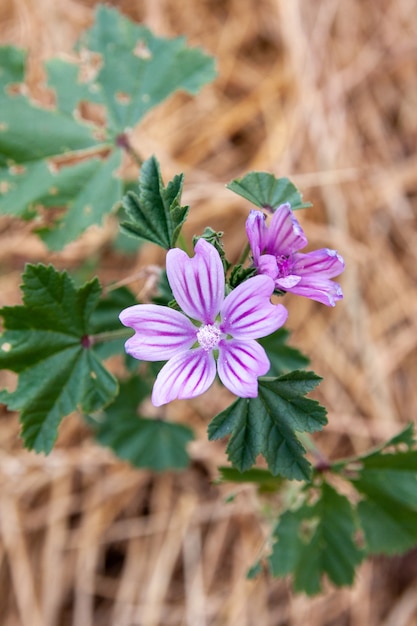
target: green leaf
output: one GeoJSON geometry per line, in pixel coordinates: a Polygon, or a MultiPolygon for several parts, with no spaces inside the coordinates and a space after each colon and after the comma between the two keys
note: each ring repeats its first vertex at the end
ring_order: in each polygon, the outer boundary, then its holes
{"type": "MultiPolygon", "coordinates": [[[[133,23],[113,9],[102,6],[97,9],[95,25],[83,36],[83,45],[89,48],[90,65],[84,60],[77,64],[58,59],[49,60],[46,65],[48,84],[55,94],[55,108],[45,108],[33,103],[17,86],[25,80],[25,52],[9,46],[0,48],[0,212],[28,219],[37,219],[39,235],[51,249],[59,250],[93,224],[101,224],[104,216],[114,209],[122,194],[122,183],[116,174],[122,162],[122,148],[127,150],[130,129],[152,108],[180,88],[194,94],[215,75],[213,59],[197,49],[188,49],[183,39],[167,40],[155,37],[145,28],[133,23]],[[85,100],[101,107],[106,121],[95,124],[82,120],[77,106],[85,100]],[[59,210],[60,218],[48,211],[42,212],[42,208],[59,210]]],[[[174,227],[172,238],[176,239],[175,227],[181,224],[186,211],[171,198],[170,206],[174,227]]]]}
{"type": "Polygon", "coordinates": [[[295,591],[303,591],[310,595],[318,594],[321,589],[321,578],[325,573],[336,586],[349,585],[353,583],[356,566],[362,561],[363,554],[354,541],[355,524],[352,507],[346,497],[339,493],[324,481],[320,487],[320,497],[314,505],[305,504],[295,511],[287,511],[281,517],[275,529],[273,536],[275,540],[269,562],[273,576],[283,576],[292,573],[295,591]]]}
{"type": "Polygon", "coordinates": [[[230,288],[233,289],[243,282],[249,278],[256,275],[257,271],[256,267],[244,267],[241,263],[233,267],[230,273],[229,284],[230,288]]]}
{"type": "Polygon", "coordinates": [[[168,306],[174,299],[174,297],[168,279],[165,268],[163,269],[160,274],[158,282],[156,286],[156,292],[152,298],[152,302],[159,305],[168,306]]]}
{"type": "Polygon", "coordinates": [[[405,445],[409,449],[413,448],[416,443],[414,431],[415,429],[413,423],[410,423],[400,432],[368,453],[359,458],[364,460],[374,456],[380,457],[381,453],[387,451],[391,448],[396,448],[401,445],[405,445]]]}
{"type": "MultiPolygon", "coordinates": [[[[403,552],[417,545],[417,450],[409,450],[390,454],[376,453],[361,459],[362,466],[356,477],[351,478],[351,482],[363,497],[358,506],[358,514],[365,536],[368,552],[372,554],[394,554],[403,552]]],[[[407,438],[406,431],[403,431],[402,443],[407,438]]]]}
{"type": "Polygon", "coordinates": [[[258,397],[247,399],[238,398],[232,405],[216,416],[209,425],[208,432],[210,440],[218,439],[231,434],[227,449],[229,460],[239,471],[244,472],[254,465],[258,454],[262,454],[265,458],[271,473],[275,476],[279,474],[288,479],[309,480],[311,468],[304,455],[306,451],[296,436],[296,432],[313,432],[321,429],[326,423],[326,411],[318,402],[304,397],[317,386],[321,379],[312,372],[297,371],[272,379],[258,379],[258,397]]]}
{"type": "MultiPolygon", "coordinates": [[[[116,170],[121,164],[122,155],[120,150],[116,150],[105,160],[98,160],[86,161],[84,168],[94,165],[94,170],[81,189],[77,182],[70,190],[70,194],[65,204],[67,209],[63,216],[55,221],[52,228],[37,229],[43,240],[51,250],[61,250],[69,242],[75,239],[90,226],[94,224],[102,224],[104,215],[115,208],[121,197],[122,191],[121,180],[114,175],[116,170]]],[[[64,172],[74,168],[67,167],[64,172]]],[[[59,189],[60,182],[56,181],[59,189]]]]}
{"type": "Polygon", "coordinates": [[[100,358],[105,359],[113,355],[123,353],[124,349],[124,344],[131,332],[123,326],[119,320],[119,315],[122,310],[137,303],[135,297],[131,291],[125,287],[112,290],[106,297],[101,298],[96,308],[93,312],[90,319],[90,332],[93,337],[102,334],[109,335],[106,341],[95,343],[94,348],[96,353],[100,358]],[[115,336],[112,338],[111,332],[115,332],[115,336]]]}
{"type": "Polygon", "coordinates": [[[183,37],[169,40],[156,37],[146,28],[132,22],[113,8],[102,5],[97,8],[95,23],[82,39],[79,44],[100,55],[101,66],[96,77],[92,78],[89,84],[93,89],[97,100],[105,105],[108,116],[108,123],[112,131],[116,135],[136,125],[146,113],[177,90],[183,90],[194,95],[207,83],[213,80],[216,75],[214,60],[197,48],[191,49],[187,47],[183,37]]]}
{"type": "Polygon", "coordinates": [[[226,186],[227,188],[248,200],[260,208],[268,208],[275,209],[280,205],[284,203],[289,202],[293,210],[310,207],[312,203],[303,203],[301,192],[286,178],[277,178],[270,173],[262,172],[250,172],[243,177],[234,180],[226,186]]]}
{"type": "Polygon", "coordinates": [[[227,259],[225,253],[222,239],[223,235],[223,231],[215,231],[210,227],[206,227],[202,235],[193,237],[193,244],[194,248],[199,239],[204,239],[207,241],[216,249],[220,256],[225,273],[227,272],[231,265],[227,259]]]}
{"type": "Polygon", "coordinates": [[[278,376],[284,373],[298,369],[305,368],[309,363],[309,359],[298,350],[286,344],[290,334],[286,329],[282,328],[272,334],[264,338],[257,340],[264,348],[271,363],[271,367],[267,375],[270,376],[278,376]]]}
{"type": "Polygon", "coordinates": [[[21,410],[22,435],[26,447],[48,453],[53,447],[62,418],[78,408],[87,412],[96,411],[110,402],[117,395],[118,386],[117,381],[103,366],[94,349],[89,346],[88,337],[91,332],[91,317],[97,306],[101,290],[98,280],[94,279],[77,289],[66,272],[58,272],[52,266],[27,265],[23,277],[23,305],[3,308],[0,312],[4,319],[5,330],[1,337],[0,358],[0,368],[9,369],[19,374],[18,387],[14,393],[2,392],[1,399],[13,410],[21,410]]]}
{"type": "Polygon", "coordinates": [[[155,243],[165,249],[173,248],[177,238],[188,213],[188,207],[182,207],[180,203],[183,181],[183,175],[177,176],[164,187],[158,162],[154,156],[143,163],[140,173],[138,195],[129,191],[123,200],[123,205],[129,220],[121,224],[122,231],[138,238],[155,243]]]}
{"type": "Polygon", "coordinates": [[[15,93],[11,91],[12,86],[24,82],[26,52],[7,46],[0,49],[0,167],[7,167],[13,164],[20,164],[31,163],[59,154],[64,154],[100,146],[105,143],[95,138],[93,125],[77,120],[66,112],[59,109],[44,109],[34,104],[27,98],[19,93],[15,93]]]}
{"type": "Polygon", "coordinates": [[[110,447],[116,455],[137,467],[161,471],[171,469],[183,469],[189,465],[189,459],[186,449],[187,444],[194,438],[192,430],[184,425],[167,422],[162,420],[143,417],[138,415],[138,407],[150,391],[147,381],[134,377],[127,382],[121,384],[119,396],[114,403],[103,412],[94,424],[97,440],[103,445],[110,447]]]}
{"type": "Polygon", "coordinates": [[[274,476],[267,470],[259,468],[255,468],[242,472],[232,467],[220,466],[218,469],[220,473],[220,481],[225,482],[248,483],[256,483],[262,491],[277,491],[282,485],[283,481],[281,477],[274,476]]]}

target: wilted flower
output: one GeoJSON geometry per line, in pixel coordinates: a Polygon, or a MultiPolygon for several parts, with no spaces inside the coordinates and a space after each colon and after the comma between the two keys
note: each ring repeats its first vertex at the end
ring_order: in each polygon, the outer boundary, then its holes
{"type": "Polygon", "coordinates": [[[293,213],[288,202],[279,206],[273,214],[269,229],[265,222],[265,215],[260,211],[252,210],[246,222],[246,230],[252,252],[254,264],[260,274],[270,276],[274,281],[276,289],[308,297],[329,306],[335,306],[336,302],[344,297],[340,285],[330,279],[340,274],[344,268],[344,261],[337,251],[326,248],[307,253],[297,252],[306,246],[308,242],[300,225],[293,213]]]}
{"type": "Polygon", "coordinates": [[[241,284],[225,297],[225,280],[223,267],[218,251],[204,239],[199,239],[195,247],[195,256],[191,258],[181,249],[173,249],[167,252],[166,269],[168,278],[175,300],[185,313],[163,306],[148,304],[134,305],[122,311],[119,317],[123,324],[134,329],[135,333],[125,344],[126,351],[135,358],[148,361],[168,360],[159,373],[153,388],[152,401],[156,407],[177,399],[192,398],[205,392],[215,379],[217,358],[217,371],[220,379],[227,388],[238,396],[246,398],[258,396],[257,378],[267,373],[270,367],[269,360],[263,348],[255,339],[269,335],[285,323],[288,313],[284,306],[271,304],[270,298],[274,290],[274,282],[269,276],[255,276],[241,284]]]}

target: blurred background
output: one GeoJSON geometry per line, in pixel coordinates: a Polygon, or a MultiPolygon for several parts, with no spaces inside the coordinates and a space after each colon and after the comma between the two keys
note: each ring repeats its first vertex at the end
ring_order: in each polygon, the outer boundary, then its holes
{"type": "MultiPolygon", "coordinates": [[[[314,0],[130,0],[108,3],[161,36],[184,35],[190,45],[202,47],[217,58],[218,78],[194,97],[179,93],[148,115],[133,136],[133,144],[144,157],[157,154],[165,181],[180,171],[185,173],[184,201],[192,206],[186,234],[201,233],[206,225],[223,232],[228,255],[236,261],[245,238],[244,223],[251,205],[225,188],[225,183],[254,169],[289,177],[315,206],[298,214],[312,247],[338,248],[348,266],[341,279],[345,297],[333,310],[302,298],[286,296],[292,344],[310,356],[313,370],[325,378],[315,396],[328,408],[329,425],[315,440],[330,458],[362,452],[417,418],[417,2],[413,0],[314,0]]],[[[409,626],[417,624],[417,552],[393,559],[377,558],[360,566],[354,588],[337,590],[324,583],[324,593],[314,599],[293,595],[288,581],[273,580],[265,573],[249,582],[245,574],[263,549],[269,530],[263,514],[268,508],[250,487],[215,486],[216,466],[224,461],[224,443],[207,443],[206,421],[224,406],[224,397],[214,390],[190,403],[178,402],[169,407],[170,417],[191,424],[200,436],[190,447],[192,465],[186,472],[159,475],[134,470],[95,444],[79,417],[71,416],[62,423],[57,449],[47,458],[22,450],[17,417],[2,409],[0,425],[0,613],[2,626],[156,626],[161,625],[214,626],[374,626],[409,626]]],[[[59,254],[51,254],[31,232],[31,224],[0,218],[0,305],[19,303],[19,278],[26,262],[50,262],[87,277],[97,271],[104,284],[130,276],[148,264],[164,261],[153,247],[145,247],[129,257],[114,249],[115,223],[110,218],[102,229],[94,228],[59,254]]],[[[29,49],[28,85],[35,98],[47,100],[42,62],[58,54],[69,55],[78,35],[93,22],[94,0],[2,0],[0,4],[0,41],[29,49]]],[[[14,384],[11,374],[1,372],[1,386],[14,384]]],[[[132,177],[138,176],[134,162],[123,165],[132,177]]]]}

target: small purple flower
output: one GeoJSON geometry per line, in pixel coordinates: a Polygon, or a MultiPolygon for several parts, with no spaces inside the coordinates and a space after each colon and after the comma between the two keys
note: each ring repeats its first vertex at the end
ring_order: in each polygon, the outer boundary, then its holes
{"type": "Polygon", "coordinates": [[[329,306],[335,306],[336,302],[344,297],[340,285],[330,279],[340,274],[344,268],[344,261],[337,251],[326,248],[307,253],[297,252],[306,246],[308,242],[300,225],[293,213],[288,202],[279,206],[273,214],[269,228],[265,222],[265,215],[260,211],[252,210],[246,222],[246,230],[252,252],[254,264],[260,274],[269,276],[274,280],[276,289],[286,291],[313,299],[329,306]]]}
{"type": "Polygon", "coordinates": [[[160,406],[176,399],[192,398],[205,392],[213,383],[216,373],[215,351],[217,355],[217,371],[220,379],[227,388],[239,397],[256,397],[258,392],[257,378],[267,373],[270,367],[269,360],[262,346],[255,339],[271,334],[285,323],[288,313],[283,305],[274,305],[269,301],[274,289],[274,281],[267,276],[257,276],[249,279],[241,284],[225,297],[225,280],[223,267],[218,251],[204,239],[199,239],[195,247],[195,256],[191,258],[181,249],[173,249],[167,252],[166,267],[167,275],[174,297],[184,313],[179,312],[168,307],[150,304],[134,305],[121,312],[120,319],[123,324],[134,329],[135,333],[125,344],[126,352],[138,359],[149,361],[169,360],[159,372],[153,388],[152,401],[155,406],[160,406]]]}

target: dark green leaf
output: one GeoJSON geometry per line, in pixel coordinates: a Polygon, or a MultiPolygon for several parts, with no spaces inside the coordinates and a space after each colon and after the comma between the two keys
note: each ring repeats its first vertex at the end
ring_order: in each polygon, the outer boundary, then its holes
{"type": "Polygon", "coordinates": [[[102,333],[106,334],[113,331],[120,331],[121,336],[110,339],[105,341],[96,343],[94,347],[96,353],[100,358],[105,359],[115,354],[123,353],[123,347],[126,340],[132,333],[122,325],[119,319],[119,315],[122,310],[128,307],[136,304],[136,299],[130,290],[124,287],[113,290],[105,297],[100,300],[90,319],[90,333],[94,336],[102,333]],[[125,330],[125,335],[122,334],[125,330]]]}
{"type": "Polygon", "coordinates": [[[96,411],[110,402],[116,395],[118,388],[117,382],[103,366],[94,349],[90,348],[87,339],[92,329],[90,319],[97,305],[101,290],[98,280],[94,279],[77,290],[66,272],[57,272],[52,266],[28,265],[23,276],[23,306],[5,307],[0,311],[4,321],[5,330],[1,338],[0,367],[19,373],[18,387],[14,393],[3,392],[2,400],[8,404],[10,409],[21,411],[22,434],[26,447],[48,453],[52,448],[56,438],[59,424],[63,417],[80,407],[84,411],[96,411]]]}
{"type": "Polygon", "coordinates": [[[222,262],[225,273],[227,272],[230,267],[230,262],[226,258],[222,238],[224,233],[220,231],[218,232],[214,231],[211,227],[206,227],[203,234],[200,236],[193,236],[193,244],[194,248],[199,238],[200,239],[204,239],[210,243],[218,252],[222,262]]]}
{"type": "Polygon", "coordinates": [[[256,483],[263,491],[275,491],[281,487],[283,482],[281,477],[274,476],[267,470],[259,468],[255,468],[242,472],[232,467],[222,466],[219,467],[220,479],[223,482],[252,483],[256,483]]]}
{"type": "Polygon", "coordinates": [[[232,181],[227,186],[230,190],[243,197],[260,208],[268,208],[275,209],[280,205],[289,201],[293,210],[309,207],[312,203],[303,203],[300,191],[286,178],[277,178],[270,173],[262,172],[250,172],[243,177],[232,181]]]}
{"type": "Polygon", "coordinates": [[[392,554],[404,552],[417,544],[417,450],[410,450],[391,454],[375,453],[361,460],[362,466],[356,477],[352,478],[351,482],[364,498],[358,505],[359,518],[364,531],[368,551],[373,554],[392,554]]]}
{"type": "Polygon", "coordinates": [[[174,300],[173,294],[167,277],[166,271],[162,270],[159,278],[155,294],[152,299],[152,303],[159,304],[165,306],[170,305],[168,304],[174,300]]]}
{"type": "Polygon", "coordinates": [[[116,455],[137,467],[152,469],[156,471],[161,471],[169,469],[184,469],[189,463],[189,459],[186,449],[187,444],[194,438],[192,430],[184,425],[172,423],[157,419],[146,418],[138,415],[139,405],[150,392],[147,382],[135,377],[126,383],[121,384],[120,393],[115,402],[109,407],[105,411],[94,424],[97,440],[103,445],[110,447],[116,455]]]}
{"type": "Polygon", "coordinates": [[[264,338],[258,340],[260,344],[264,347],[271,363],[271,367],[267,376],[278,376],[284,373],[298,369],[305,368],[309,363],[309,359],[299,351],[292,347],[287,345],[287,341],[290,333],[285,329],[281,328],[274,333],[264,338]]]}
{"type": "Polygon", "coordinates": [[[251,277],[256,275],[257,271],[256,267],[244,267],[240,264],[233,267],[230,274],[229,284],[231,289],[233,289],[246,280],[251,277]]]}
{"type": "Polygon", "coordinates": [[[361,562],[363,555],[354,542],[355,527],[352,508],[348,500],[327,483],[323,483],[320,488],[320,497],[314,505],[304,505],[295,511],[288,511],[282,515],[274,532],[275,543],[269,561],[273,576],[282,576],[292,573],[294,578],[294,589],[312,595],[321,591],[321,577],[325,573],[336,586],[352,585],[356,566],[361,562]]]}
{"type": "MultiPolygon", "coordinates": [[[[386,452],[389,448],[395,448],[401,445],[403,445],[410,449],[415,446],[416,442],[414,432],[414,424],[410,423],[399,433],[395,435],[387,441],[383,443],[379,446],[368,453],[359,458],[365,460],[371,457],[375,456],[379,459],[382,452],[386,452]]],[[[384,463],[388,462],[387,461],[385,455],[384,458],[384,463]]],[[[376,462],[380,463],[380,460],[376,462]]]]}
{"type": "Polygon", "coordinates": [[[164,187],[161,176],[158,162],[154,156],[143,163],[140,173],[138,195],[129,191],[123,200],[123,205],[129,220],[121,224],[122,231],[138,238],[155,243],[166,250],[174,246],[182,225],[188,215],[188,207],[181,207],[180,203],[183,181],[183,175],[177,176],[164,187]]]}
{"type": "Polygon", "coordinates": [[[247,578],[248,580],[252,580],[256,578],[262,571],[262,564],[260,560],[259,560],[251,566],[247,573],[247,578]]]}
{"type": "Polygon", "coordinates": [[[313,432],[321,429],[326,423],[326,411],[318,402],[304,397],[317,386],[321,379],[312,372],[297,371],[274,379],[260,379],[258,385],[258,397],[249,399],[239,398],[229,407],[214,418],[209,426],[208,433],[211,441],[232,434],[227,448],[228,456],[233,465],[241,472],[248,470],[255,462],[259,453],[265,457],[271,472],[274,476],[279,474],[288,479],[308,480],[310,476],[310,465],[304,456],[305,450],[296,436],[296,432],[313,432]]]}

